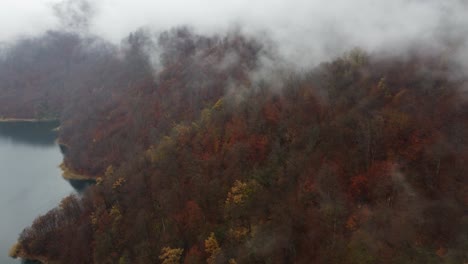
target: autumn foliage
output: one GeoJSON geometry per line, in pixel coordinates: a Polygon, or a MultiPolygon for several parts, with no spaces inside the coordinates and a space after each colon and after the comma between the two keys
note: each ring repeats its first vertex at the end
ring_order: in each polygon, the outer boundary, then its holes
{"type": "Polygon", "coordinates": [[[160,69],[152,69],[144,48],[149,40],[141,32],[128,37],[128,49],[122,58],[108,57],[95,74],[86,75],[85,87],[76,87],[74,101],[60,101],[62,125],[59,138],[65,147],[65,164],[76,171],[99,178],[99,184],[88,189],[81,198],[67,197],[60,207],[39,218],[20,235],[19,243],[30,255],[40,255],[64,263],[465,263],[468,259],[468,233],[466,176],[468,172],[468,106],[464,89],[467,80],[451,78],[452,65],[440,55],[410,55],[406,58],[382,57],[356,50],[308,71],[286,73],[279,84],[268,79],[259,80],[254,73],[259,69],[261,55],[268,52],[259,42],[236,33],[212,37],[198,36],[185,28],[163,33],[158,40],[162,49],[160,69]]]}

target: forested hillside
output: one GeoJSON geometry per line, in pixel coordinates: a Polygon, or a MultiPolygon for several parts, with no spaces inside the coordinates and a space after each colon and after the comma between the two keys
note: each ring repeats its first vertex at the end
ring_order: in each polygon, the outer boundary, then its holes
{"type": "Polygon", "coordinates": [[[202,36],[183,27],[162,33],[156,39],[144,31],[133,33],[118,47],[99,39],[68,33],[50,32],[34,39],[26,39],[11,47],[0,61],[0,116],[7,118],[57,118],[61,119],[60,140],[65,154],[64,163],[68,170],[97,180],[82,196],[71,196],[64,199],[59,207],[38,218],[22,232],[11,255],[46,260],[52,263],[392,263],[464,263],[468,261],[468,167],[468,104],[466,92],[467,80],[453,73],[461,70],[444,54],[428,54],[417,49],[402,56],[383,56],[356,49],[312,69],[295,70],[282,66],[262,42],[234,32],[218,36],[202,36]],[[265,73],[265,60],[274,65],[275,73],[265,73]]]}

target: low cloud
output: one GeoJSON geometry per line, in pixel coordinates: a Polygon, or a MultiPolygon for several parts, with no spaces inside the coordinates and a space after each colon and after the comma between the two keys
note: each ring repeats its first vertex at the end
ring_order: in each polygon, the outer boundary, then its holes
{"type": "MultiPolygon", "coordinates": [[[[449,48],[457,51],[460,63],[468,65],[468,59],[465,52],[468,47],[465,37],[468,27],[468,4],[461,0],[438,1],[434,0],[396,0],[392,1],[380,0],[330,0],[326,2],[318,0],[292,0],[288,1],[272,0],[239,0],[235,1],[223,0],[205,0],[191,1],[181,0],[163,1],[141,0],[99,0],[87,2],[92,3],[93,17],[85,22],[90,32],[116,43],[133,31],[141,27],[145,27],[158,32],[180,25],[188,25],[198,33],[205,34],[222,33],[233,28],[239,28],[244,34],[256,36],[267,36],[276,47],[279,55],[298,66],[311,66],[342,53],[354,47],[360,47],[371,52],[384,51],[388,53],[398,53],[410,47],[419,46],[440,51],[449,48]]],[[[58,0],[39,0],[31,1],[5,0],[0,5],[0,14],[3,22],[0,29],[0,41],[5,41],[23,34],[30,34],[43,31],[49,28],[58,28],[62,22],[54,13],[53,6],[57,6],[58,0]]]]}
{"type": "Polygon", "coordinates": [[[94,21],[92,32],[117,42],[134,29],[143,26],[159,31],[180,25],[189,25],[199,32],[205,34],[220,33],[238,26],[246,34],[257,36],[266,35],[277,45],[280,55],[300,65],[309,66],[338,55],[356,46],[370,51],[385,50],[389,52],[398,52],[412,45],[422,45],[438,49],[454,42],[465,43],[462,37],[468,28],[468,5],[459,0],[438,1],[398,0],[392,1],[376,0],[331,0],[326,2],[315,0],[293,0],[289,1],[269,0],[250,1],[246,0],[230,1],[215,1],[211,0],[189,1],[177,0],[164,2],[143,0],[126,1],[122,0],[102,0],[97,3],[100,13],[94,21]]]}

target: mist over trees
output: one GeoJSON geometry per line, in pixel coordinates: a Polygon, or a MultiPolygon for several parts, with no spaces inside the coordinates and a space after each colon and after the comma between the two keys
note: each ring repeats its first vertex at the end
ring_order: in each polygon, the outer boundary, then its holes
{"type": "MultiPolygon", "coordinates": [[[[52,7],[59,25],[41,34],[23,37],[0,45],[0,119],[60,119],[59,142],[65,158],[61,167],[72,173],[97,180],[82,195],[65,197],[58,207],[41,216],[21,232],[11,254],[17,257],[61,263],[449,263],[468,262],[467,170],[468,152],[467,77],[461,54],[464,41],[451,33],[433,43],[418,41],[393,46],[401,37],[389,38],[385,49],[373,49],[375,39],[362,38],[370,44],[354,49],[343,44],[338,36],[332,34],[326,39],[316,39],[321,43],[334,42],[328,48],[341,55],[325,61],[315,60],[318,45],[296,50],[277,42],[277,32],[273,31],[271,38],[239,27],[227,32],[208,34],[189,26],[160,31],[145,27],[130,33],[118,43],[94,34],[100,7],[84,0],[59,2],[52,7]],[[301,51],[299,58],[292,50],[301,51]]],[[[434,6],[422,10],[421,18],[434,12],[434,6]]],[[[415,22],[413,29],[419,32],[426,28],[415,22]]],[[[453,25],[455,18],[450,18],[446,25],[453,25]]],[[[414,32],[405,28],[403,36],[414,32]]],[[[408,6],[410,14],[417,4],[408,6]]],[[[285,41],[300,42],[300,37],[285,41]]],[[[303,44],[312,44],[308,37],[303,44]]],[[[454,11],[446,6],[445,13],[454,11]]]]}
{"type": "Polygon", "coordinates": [[[60,206],[34,221],[19,237],[19,256],[69,263],[447,263],[463,263],[467,258],[466,176],[468,114],[464,89],[466,79],[452,78],[453,65],[444,54],[411,54],[407,57],[380,56],[356,49],[317,67],[297,72],[283,68],[278,75],[266,75],[262,68],[271,50],[259,40],[234,32],[224,35],[206,36],[197,34],[187,28],[176,28],[157,35],[141,30],[131,34],[118,47],[98,38],[63,32],[49,32],[37,38],[25,39],[10,47],[0,66],[2,78],[0,110],[5,117],[38,118],[55,117],[61,120],[60,141],[65,151],[64,163],[71,171],[96,178],[97,183],[80,197],[67,197],[60,206]]]}

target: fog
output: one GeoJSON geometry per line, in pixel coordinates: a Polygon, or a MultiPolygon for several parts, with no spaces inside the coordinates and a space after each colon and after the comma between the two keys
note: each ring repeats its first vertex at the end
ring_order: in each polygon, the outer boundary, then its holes
{"type": "MultiPolygon", "coordinates": [[[[356,46],[371,52],[375,51],[398,52],[417,45],[423,45],[427,48],[442,50],[448,48],[466,50],[465,36],[468,28],[468,4],[461,0],[438,1],[434,0],[357,0],[353,1],[343,0],[322,1],[318,0],[238,0],[234,1],[222,0],[200,0],[196,1],[174,0],[168,1],[134,0],[61,1],[55,0],[5,0],[0,3],[0,16],[2,20],[0,27],[0,41],[7,41],[26,35],[39,33],[49,29],[66,28],[77,26],[79,30],[89,32],[117,43],[130,32],[142,27],[148,28],[157,32],[181,25],[189,25],[195,32],[206,34],[218,33],[235,28],[247,34],[266,37],[276,46],[280,55],[298,65],[307,66],[340,54],[356,46]],[[73,26],[68,19],[87,16],[85,22],[73,26]],[[59,2],[67,13],[78,10],[74,15],[65,16],[56,10],[59,2]],[[80,9],[84,6],[76,3],[89,3],[86,10],[80,9]]],[[[458,52],[459,57],[465,52],[458,52]]]]}
{"type": "Polygon", "coordinates": [[[56,26],[57,20],[52,13],[50,1],[46,0],[4,0],[0,2],[0,15],[1,19],[0,28],[0,41],[9,41],[24,35],[37,34],[56,26]]]}

